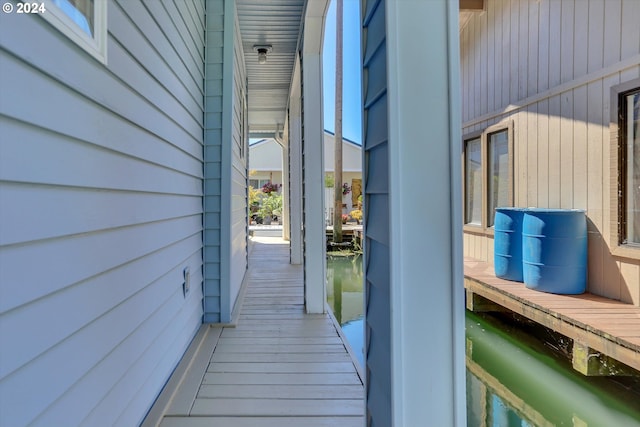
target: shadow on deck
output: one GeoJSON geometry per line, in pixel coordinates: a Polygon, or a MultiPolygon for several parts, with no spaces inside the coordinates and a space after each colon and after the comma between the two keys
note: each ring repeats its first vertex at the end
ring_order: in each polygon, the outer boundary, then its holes
{"type": "Polygon", "coordinates": [[[225,427],[310,426],[364,426],[364,394],[363,383],[338,329],[329,314],[311,315],[304,313],[303,267],[289,265],[289,245],[278,237],[255,237],[250,255],[247,281],[237,323],[234,327],[215,327],[203,325],[145,420],[142,426],[183,427],[217,426],[225,427]]]}

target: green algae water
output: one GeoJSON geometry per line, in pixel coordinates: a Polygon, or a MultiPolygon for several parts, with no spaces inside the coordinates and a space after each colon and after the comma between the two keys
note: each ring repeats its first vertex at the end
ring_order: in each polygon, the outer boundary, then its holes
{"type": "Polygon", "coordinates": [[[627,386],[631,381],[619,382],[607,378],[585,377],[573,370],[568,360],[545,350],[543,344],[501,322],[466,312],[467,413],[469,426],[511,426],[632,427],[640,427],[640,396],[627,386]]]}
{"type": "MultiPolygon", "coordinates": [[[[637,391],[640,379],[624,378],[618,381],[607,378],[585,377],[573,370],[567,360],[551,350],[544,340],[533,338],[504,320],[476,315],[466,311],[466,348],[467,426],[474,427],[640,427],[640,396],[637,391]]],[[[359,361],[363,364],[364,341],[362,257],[330,257],[327,262],[327,295],[329,303],[359,361]]]]}
{"type": "Polygon", "coordinates": [[[364,366],[364,326],[363,315],[364,311],[363,284],[362,256],[330,256],[327,260],[327,300],[349,343],[361,366],[364,366]]]}

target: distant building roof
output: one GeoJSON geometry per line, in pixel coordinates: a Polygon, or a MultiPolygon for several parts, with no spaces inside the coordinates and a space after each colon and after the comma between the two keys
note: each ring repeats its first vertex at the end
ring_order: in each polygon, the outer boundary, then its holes
{"type": "MultiPolygon", "coordinates": [[[[359,147],[361,147],[361,143],[359,143],[343,137],[343,142],[347,142],[359,147]]],[[[324,132],[328,134],[333,135],[335,138],[335,133],[330,131],[326,129],[324,129],[324,132]]]]}
{"type": "MultiPolygon", "coordinates": [[[[250,139],[249,141],[249,145],[251,146],[255,146],[255,145],[264,143],[264,142],[272,140],[272,138],[263,138],[261,139],[250,139]]],[[[359,143],[343,137],[343,142],[347,142],[354,145],[358,147],[361,147],[361,143],[359,143]]],[[[335,137],[335,133],[326,129],[325,128],[324,132],[331,135],[335,137]]]]}

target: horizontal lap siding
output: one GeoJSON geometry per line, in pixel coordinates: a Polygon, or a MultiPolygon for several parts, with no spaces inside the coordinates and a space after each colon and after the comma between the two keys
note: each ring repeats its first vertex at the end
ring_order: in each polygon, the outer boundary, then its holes
{"type": "MultiPolygon", "coordinates": [[[[589,244],[588,291],[640,305],[640,267],[637,261],[612,257],[609,252],[616,245],[610,234],[612,196],[617,183],[610,180],[610,88],[640,76],[640,26],[640,3],[634,0],[543,1],[527,0],[489,0],[486,13],[474,15],[461,32],[461,58],[463,135],[486,128],[498,122],[512,120],[514,125],[514,204],[518,206],[586,209],[588,217],[589,244]]],[[[466,233],[464,254],[492,262],[493,237],[466,233]]]]}
{"type": "Polygon", "coordinates": [[[230,296],[229,307],[232,312],[247,268],[248,209],[247,177],[247,153],[248,145],[246,129],[246,76],[242,43],[238,22],[236,21],[234,44],[233,104],[231,153],[232,157],[231,184],[231,235],[230,296]]]}
{"type": "Polygon", "coordinates": [[[192,338],[202,318],[202,218],[203,38],[204,12],[201,2],[187,0],[183,2],[108,2],[108,64],[100,64],[38,16],[3,16],[0,21],[0,66],[2,75],[13,76],[0,82],[0,224],[0,341],[3,349],[0,370],[0,425],[135,425],[140,422],[192,338]],[[183,271],[188,266],[191,272],[191,291],[185,298],[182,293],[183,271]]]}
{"type": "Polygon", "coordinates": [[[384,1],[368,0],[363,3],[363,39],[364,61],[363,66],[364,84],[364,162],[365,226],[366,312],[366,324],[365,328],[366,342],[366,367],[367,383],[366,398],[367,426],[382,426],[391,425],[391,409],[390,310],[389,300],[390,294],[390,273],[389,223],[387,97],[385,10],[384,1]]]}
{"type": "Polygon", "coordinates": [[[247,267],[247,244],[248,232],[247,209],[247,146],[244,105],[241,100],[246,90],[246,78],[240,33],[235,15],[235,3],[221,0],[208,0],[207,4],[205,128],[205,231],[204,246],[205,268],[205,284],[204,321],[208,323],[229,322],[247,267]],[[224,45],[235,46],[231,51],[223,49],[224,45]]]}
{"type": "Polygon", "coordinates": [[[221,196],[222,186],[222,134],[223,112],[223,56],[224,34],[224,0],[206,0],[206,7],[205,97],[204,166],[205,173],[204,188],[204,263],[204,322],[211,323],[221,322],[221,260],[222,256],[221,237],[222,209],[223,205],[221,196]]]}

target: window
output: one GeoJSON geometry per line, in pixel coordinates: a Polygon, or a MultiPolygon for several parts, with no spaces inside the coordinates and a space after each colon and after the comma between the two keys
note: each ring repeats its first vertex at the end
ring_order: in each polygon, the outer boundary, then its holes
{"type": "Polygon", "coordinates": [[[255,189],[262,189],[262,187],[266,184],[270,182],[270,180],[268,179],[250,179],[249,181],[249,185],[255,189]]]}
{"type": "Polygon", "coordinates": [[[496,124],[488,128],[483,132],[470,135],[464,140],[463,161],[464,195],[464,222],[466,231],[477,233],[491,234],[494,220],[495,208],[513,205],[513,161],[512,122],[496,124]]]}
{"type": "Polygon", "coordinates": [[[640,134],[639,127],[640,77],[610,88],[610,176],[610,215],[612,220],[610,229],[611,251],[612,255],[633,259],[640,259],[640,134]]]}
{"type": "Polygon", "coordinates": [[[107,0],[45,0],[46,11],[42,16],[70,39],[101,62],[106,63],[107,15],[107,0]]]}
{"type": "Polygon", "coordinates": [[[639,118],[640,104],[640,87],[633,90],[621,94],[619,103],[620,115],[619,139],[620,167],[620,189],[621,239],[620,244],[640,244],[640,122],[639,118]]]}
{"type": "Polygon", "coordinates": [[[488,226],[492,228],[494,219],[495,208],[507,206],[511,205],[509,194],[510,194],[509,184],[510,180],[509,165],[509,151],[508,128],[500,131],[492,133],[488,135],[488,216],[488,226]]]}
{"type": "Polygon", "coordinates": [[[465,163],[464,167],[465,173],[465,224],[481,225],[482,217],[482,152],[481,137],[465,141],[465,163]]]}

